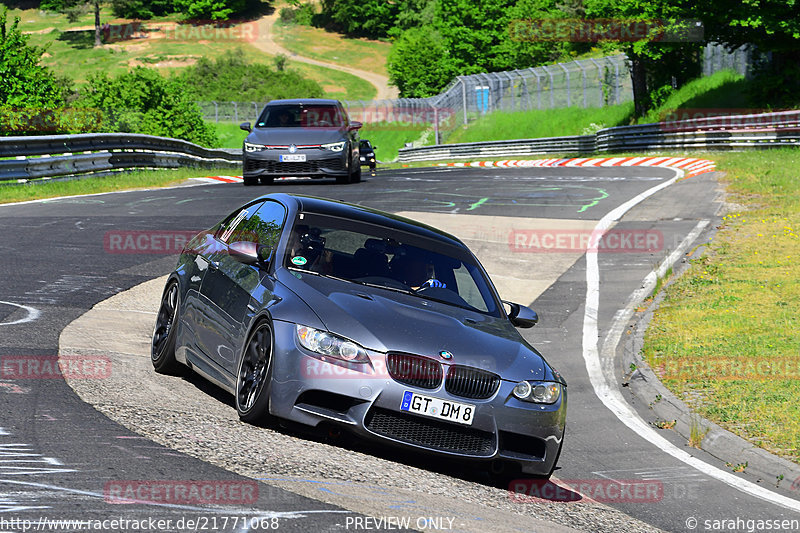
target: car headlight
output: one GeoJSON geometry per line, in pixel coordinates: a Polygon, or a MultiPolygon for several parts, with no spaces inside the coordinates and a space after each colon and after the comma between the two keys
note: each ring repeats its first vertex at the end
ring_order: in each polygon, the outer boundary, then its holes
{"type": "Polygon", "coordinates": [[[266,149],[266,145],[250,143],[246,142],[244,144],[244,148],[246,152],[254,152],[261,151],[266,149]]]}
{"type": "Polygon", "coordinates": [[[355,362],[362,363],[369,362],[366,352],[362,347],[351,341],[328,332],[297,324],[296,327],[296,332],[299,343],[308,350],[316,353],[329,356],[349,362],[355,362]]]}
{"type": "Polygon", "coordinates": [[[561,394],[561,384],[554,382],[541,382],[521,381],[513,388],[513,395],[517,398],[521,400],[534,403],[549,404],[555,403],[559,398],[561,394]]]}
{"type": "Polygon", "coordinates": [[[328,150],[335,152],[340,152],[344,149],[346,142],[344,141],[340,141],[340,142],[324,144],[321,145],[322,148],[328,150]]]}

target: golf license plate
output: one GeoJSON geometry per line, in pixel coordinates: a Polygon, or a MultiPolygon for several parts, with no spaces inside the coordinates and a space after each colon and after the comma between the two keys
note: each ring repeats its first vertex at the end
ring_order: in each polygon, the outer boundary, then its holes
{"type": "Polygon", "coordinates": [[[471,425],[474,419],[475,405],[454,402],[438,398],[422,395],[409,391],[405,391],[401,405],[401,410],[426,416],[437,419],[441,419],[466,425],[471,425]]]}
{"type": "Polygon", "coordinates": [[[281,154],[279,160],[281,162],[306,162],[306,154],[281,154]]]}

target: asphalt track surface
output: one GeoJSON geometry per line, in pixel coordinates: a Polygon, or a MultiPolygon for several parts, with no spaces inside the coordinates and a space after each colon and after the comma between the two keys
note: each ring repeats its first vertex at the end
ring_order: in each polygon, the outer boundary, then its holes
{"type": "MultiPolygon", "coordinates": [[[[304,193],[333,198],[395,212],[410,211],[594,222],[645,191],[674,177],[671,170],[647,168],[534,168],[526,169],[421,169],[379,172],[358,185],[339,186],[326,182],[284,182],[269,188],[224,184],[100,195],[0,207],[0,223],[4,229],[0,249],[0,356],[56,356],[60,330],[101,300],[167,272],[174,266],[174,256],[107,253],[103,237],[109,231],[203,230],[251,197],[273,191],[304,193]]],[[[119,504],[105,501],[104,488],[112,480],[247,480],[139,437],[80,401],[62,379],[1,379],[0,384],[0,519],[27,518],[109,519],[227,517],[227,530],[243,530],[241,518],[278,517],[281,530],[341,530],[350,511],[259,483],[257,500],[236,506],[119,504]]],[[[530,305],[541,314],[540,324],[524,333],[570,383],[567,434],[555,479],[572,482],[585,479],[658,480],[664,492],[656,501],[613,502],[609,504],[655,527],[670,531],[705,531],[704,520],[768,520],[800,518],[799,514],[766,499],[749,496],[662,451],[623,423],[598,398],[582,355],[587,280],[585,255],[569,267],[530,305]]],[[[679,181],[639,203],[624,215],[616,228],[662,233],[662,245],[657,252],[599,254],[598,339],[605,340],[619,311],[653,268],[703,221],[711,222],[691,245],[706,241],[719,209],[715,180],[706,175],[679,181]]],[[[685,440],[666,429],[658,434],[714,468],[730,471],[721,461],[686,446],[685,440]]],[[[735,477],[764,486],[784,497],[797,495],[741,472],[735,477]]],[[[633,406],[645,421],[652,418],[645,405],[633,406]]],[[[13,523],[0,523],[0,530],[20,531],[13,523]]],[[[627,372],[618,364],[617,377],[627,372]]]]}

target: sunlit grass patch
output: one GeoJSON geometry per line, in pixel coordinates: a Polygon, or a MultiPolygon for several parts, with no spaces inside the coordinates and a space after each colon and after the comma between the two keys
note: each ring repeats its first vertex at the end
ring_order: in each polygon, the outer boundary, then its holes
{"type": "Polygon", "coordinates": [[[795,149],[709,156],[727,173],[731,201],[743,207],[725,216],[716,236],[702,256],[692,260],[687,272],[666,289],[665,298],[657,310],[645,338],[644,357],[669,388],[699,413],[770,451],[800,462],[800,334],[800,209],[800,153],[795,149]]]}
{"type": "Polygon", "coordinates": [[[6,203],[83,194],[89,194],[131,189],[169,186],[178,184],[188,178],[210,176],[219,173],[229,174],[236,171],[226,170],[217,172],[212,169],[195,169],[184,168],[180,169],[148,170],[128,172],[118,172],[113,175],[66,180],[40,180],[23,184],[14,184],[0,183],[0,203],[6,203]]]}

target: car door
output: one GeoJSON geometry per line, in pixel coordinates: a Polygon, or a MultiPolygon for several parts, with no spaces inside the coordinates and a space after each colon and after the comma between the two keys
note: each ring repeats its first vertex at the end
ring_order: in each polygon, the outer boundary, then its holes
{"type": "Polygon", "coordinates": [[[202,335],[202,351],[231,383],[235,374],[236,357],[243,345],[252,310],[258,308],[259,304],[252,296],[257,292],[260,300],[265,297],[262,282],[267,275],[264,266],[274,252],[285,219],[285,208],[276,201],[267,201],[247,207],[238,215],[239,221],[218,233],[219,248],[209,256],[209,269],[203,279],[200,292],[205,304],[205,326],[202,335]],[[239,262],[228,253],[228,245],[241,241],[254,242],[259,245],[259,253],[263,263],[259,265],[249,265],[239,262]]]}

